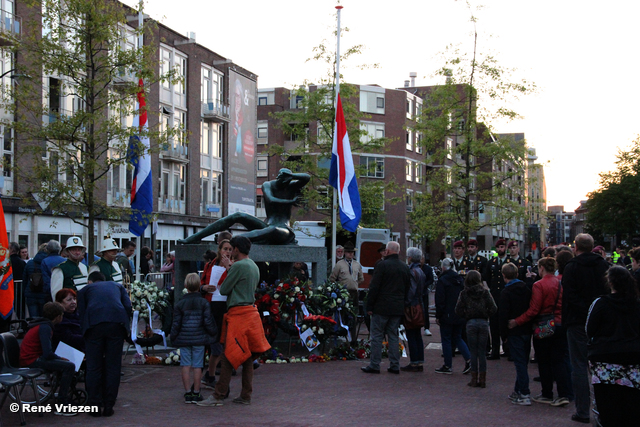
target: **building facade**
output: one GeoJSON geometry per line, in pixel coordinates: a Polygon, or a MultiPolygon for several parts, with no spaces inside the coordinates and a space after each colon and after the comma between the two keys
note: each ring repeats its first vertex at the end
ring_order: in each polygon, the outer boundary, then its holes
{"type": "MultiPolygon", "coordinates": [[[[175,245],[177,240],[189,236],[232,210],[254,213],[255,176],[254,165],[257,76],[210,49],[197,43],[193,33],[187,37],[158,22],[151,37],[145,37],[144,44],[154,43],[158,75],[175,69],[177,79],[145,85],[146,100],[149,111],[149,126],[160,130],[177,129],[177,134],[162,144],[151,140],[151,155],[155,222],[149,226],[141,243],[155,250],[157,264],[175,245]],[[238,130],[242,137],[239,157],[236,151],[238,130]]],[[[29,166],[20,163],[20,136],[14,138],[4,128],[2,132],[5,164],[1,188],[9,239],[28,246],[30,255],[35,255],[38,245],[51,239],[63,242],[71,235],[78,235],[87,240],[90,234],[96,243],[108,234],[119,242],[133,238],[128,229],[128,217],[124,214],[121,220],[97,220],[93,232],[61,214],[53,212],[34,198],[25,204],[25,195],[34,192],[13,175],[13,165],[24,170],[29,166]]],[[[109,206],[129,208],[133,168],[126,164],[115,164],[108,172],[96,191],[95,197],[106,201],[109,206]]],[[[11,1],[3,0],[3,31],[15,31],[32,24],[41,25],[39,13],[20,0],[11,1]]],[[[73,111],[75,101],[54,90],[62,76],[44,76],[40,89],[48,106],[73,111]]],[[[131,49],[139,47],[134,32],[138,21],[122,26],[122,44],[131,49]]],[[[112,84],[137,84],[137,77],[125,74],[112,84]]],[[[2,58],[2,71],[11,70],[13,58],[5,54],[2,58]]],[[[126,154],[109,148],[106,158],[118,158],[126,154]]],[[[122,117],[123,124],[131,124],[133,117],[122,117]]]]}

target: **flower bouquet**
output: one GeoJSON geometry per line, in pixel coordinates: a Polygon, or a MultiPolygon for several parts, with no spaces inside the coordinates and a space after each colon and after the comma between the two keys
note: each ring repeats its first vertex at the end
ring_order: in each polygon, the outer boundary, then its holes
{"type": "Polygon", "coordinates": [[[323,285],[319,285],[310,295],[308,305],[311,312],[324,316],[331,317],[336,320],[336,325],[332,331],[339,335],[346,335],[347,331],[338,324],[341,318],[343,325],[350,325],[355,319],[353,312],[354,307],[353,303],[350,299],[349,293],[345,286],[335,282],[327,282],[323,285]]]}
{"type": "Polygon", "coordinates": [[[303,332],[310,328],[316,336],[320,342],[324,342],[332,332],[334,328],[338,323],[330,317],[319,315],[310,315],[305,317],[302,321],[300,328],[301,332],[303,332]]]}
{"type": "Polygon", "coordinates": [[[169,292],[164,290],[159,290],[155,282],[146,282],[134,281],[131,285],[131,292],[130,297],[133,310],[139,311],[139,318],[144,319],[150,324],[151,319],[149,319],[149,311],[147,304],[151,307],[151,310],[163,317],[165,308],[168,307],[169,292]]]}

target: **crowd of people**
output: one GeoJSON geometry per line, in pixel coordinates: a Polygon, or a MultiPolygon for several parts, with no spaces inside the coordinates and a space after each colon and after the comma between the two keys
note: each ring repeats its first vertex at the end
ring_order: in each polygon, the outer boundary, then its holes
{"type": "MultiPolygon", "coordinates": [[[[507,357],[514,365],[516,377],[513,392],[507,397],[516,405],[530,406],[534,402],[559,407],[575,404],[575,412],[570,419],[580,423],[589,423],[593,387],[599,422],[603,426],[633,426],[640,417],[640,319],[640,293],[637,279],[640,274],[640,247],[632,249],[628,255],[618,248],[616,264],[607,259],[602,247],[595,246],[592,236],[583,233],[576,237],[573,247],[561,245],[544,249],[536,265],[520,256],[518,242],[499,239],[496,243],[496,256],[489,259],[477,254],[478,242],[474,239],[453,243],[452,258],[443,258],[435,294],[435,319],[440,328],[444,365],[434,371],[439,374],[453,373],[452,356],[457,349],[465,361],[462,372],[471,374],[470,387],[487,387],[487,361],[507,357]],[[537,364],[541,389],[539,394],[531,393],[528,368],[532,355],[537,364]]],[[[366,310],[371,316],[371,361],[361,371],[380,374],[380,347],[385,334],[389,343],[389,373],[422,372],[424,355],[419,327],[413,323],[413,308],[420,299],[416,294],[425,289],[426,274],[416,275],[421,254],[417,248],[407,249],[407,265],[398,260],[399,244],[391,241],[386,247],[388,255],[376,266],[366,303],[366,310]],[[399,323],[404,323],[407,331],[410,365],[400,368],[397,348],[399,323]]],[[[422,311],[427,314],[428,300],[423,299],[422,311]]]]}

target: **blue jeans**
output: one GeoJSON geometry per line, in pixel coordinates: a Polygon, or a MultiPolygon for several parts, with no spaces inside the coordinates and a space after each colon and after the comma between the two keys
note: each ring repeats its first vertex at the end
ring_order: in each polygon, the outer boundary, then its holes
{"type": "Polygon", "coordinates": [[[557,385],[557,391],[558,397],[565,397],[573,401],[573,391],[571,381],[571,372],[568,360],[569,358],[566,331],[562,326],[556,326],[555,332],[551,337],[540,339],[533,339],[533,344],[538,365],[542,388],[542,396],[549,398],[553,398],[553,382],[555,381],[557,385]]]}
{"type": "Polygon", "coordinates": [[[42,310],[44,306],[47,302],[51,301],[50,295],[43,293],[26,293],[26,303],[30,318],[37,318],[42,316],[42,310]]]}
{"type": "Polygon", "coordinates": [[[371,345],[370,368],[379,370],[382,354],[382,344],[385,333],[388,338],[390,369],[399,370],[400,364],[398,329],[400,322],[402,316],[386,316],[374,314],[371,317],[371,345]]]}
{"type": "Polygon", "coordinates": [[[587,338],[584,325],[572,325],[567,327],[567,340],[572,369],[571,377],[575,399],[576,414],[581,417],[586,418],[590,417],[590,392],[589,369],[587,355],[587,338]]]}
{"type": "Polygon", "coordinates": [[[416,328],[414,329],[407,329],[406,334],[408,342],[410,361],[413,364],[420,364],[424,363],[424,346],[421,332],[421,328],[416,328]]]}
{"type": "Polygon", "coordinates": [[[470,353],[471,368],[471,372],[486,372],[486,349],[489,332],[489,323],[487,319],[468,319],[466,326],[468,345],[470,353]]]}
{"type": "Polygon", "coordinates": [[[530,393],[529,385],[528,366],[529,359],[531,348],[531,334],[525,335],[517,335],[509,336],[507,340],[510,351],[510,355],[513,359],[516,371],[516,378],[514,390],[522,395],[529,395],[530,393]]]}
{"type": "Polygon", "coordinates": [[[442,348],[444,356],[444,365],[451,368],[452,366],[452,342],[459,349],[465,361],[470,360],[470,353],[466,343],[462,340],[461,335],[464,324],[457,324],[459,325],[441,323],[440,327],[442,348]]]}

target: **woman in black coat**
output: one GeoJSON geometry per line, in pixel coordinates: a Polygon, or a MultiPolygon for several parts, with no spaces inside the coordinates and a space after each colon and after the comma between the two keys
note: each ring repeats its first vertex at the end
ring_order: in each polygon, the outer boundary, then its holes
{"type": "Polygon", "coordinates": [[[596,299],[591,306],[587,319],[586,330],[588,341],[588,354],[599,420],[603,427],[614,427],[637,426],[640,418],[640,299],[636,282],[628,270],[620,266],[612,266],[607,273],[607,280],[612,293],[596,299]]]}

